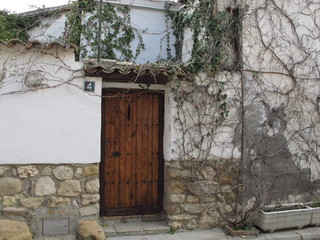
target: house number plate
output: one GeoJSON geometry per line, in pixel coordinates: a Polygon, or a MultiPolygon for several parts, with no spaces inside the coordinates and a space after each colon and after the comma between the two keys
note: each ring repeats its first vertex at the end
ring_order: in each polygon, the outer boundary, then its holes
{"type": "Polygon", "coordinates": [[[84,91],[94,92],[95,90],[95,82],[89,81],[85,81],[84,84],[84,91]]]}

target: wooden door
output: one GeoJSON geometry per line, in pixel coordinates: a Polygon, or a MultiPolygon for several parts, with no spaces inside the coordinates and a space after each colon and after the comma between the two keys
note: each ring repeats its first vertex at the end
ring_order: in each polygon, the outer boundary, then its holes
{"type": "Polygon", "coordinates": [[[163,164],[162,145],[163,123],[163,93],[134,91],[121,93],[116,92],[120,90],[110,89],[104,95],[102,106],[102,152],[101,175],[101,215],[106,216],[148,214],[158,213],[162,211],[163,189],[163,164]]]}

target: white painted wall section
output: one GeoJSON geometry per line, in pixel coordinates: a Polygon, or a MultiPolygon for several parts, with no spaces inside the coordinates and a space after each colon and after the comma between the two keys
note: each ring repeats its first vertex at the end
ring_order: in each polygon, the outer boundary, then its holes
{"type": "Polygon", "coordinates": [[[92,163],[100,161],[101,108],[101,97],[97,96],[101,94],[102,79],[98,78],[84,78],[81,64],[74,61],[74,54],[71,50],[59,49],[55,47],[47,51],[34,48],[24,51],[17,51],[19,47],[13,48],[1,47],[0,68],[4,77],[0,83],[0,150],[1,154],[0,164],[28,164],[45,163],[52,164],[75,163],[92,163]],[[39,89],[27,89],[23,82],[29,71],[41,71],[44,75],[44,85],[39,89]],[[95,93],[83,92],[84,80],[95,82],[95,93]],[[33,65],[26,64],[32,59],[33,65]]]}

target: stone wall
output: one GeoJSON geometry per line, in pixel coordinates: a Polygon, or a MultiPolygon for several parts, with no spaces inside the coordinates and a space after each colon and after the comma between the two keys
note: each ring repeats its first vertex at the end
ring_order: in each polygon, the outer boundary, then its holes
{"type": "Polygon", "coordinates": [[[99,216],[99,168],[98,164],[88,164],[84,165],[4,165],[0,166],[0,209],[1,211],[0,218],[26,222],[29,226],[32,232],[37,236],[41,236],[43,227],[43,219],[67,218],[70,224],[69,233],[75,233],[80,219],[97,219],[99,216]]]}
{"type": "Polygon", "coordinates": [[[182,228],[191,230],[194,229],[206,229],[221,226],[232,216],[235,208],[236,196],[234,188],[236,181],[238,172],[236,163],[225,160],[213,160],[199,161],[195,160],[187,161],[182,160],[180,161],[167,161],[165,168],[165,204],[164,202],[166,216],[170,226],[174,229],[182,228]]]}

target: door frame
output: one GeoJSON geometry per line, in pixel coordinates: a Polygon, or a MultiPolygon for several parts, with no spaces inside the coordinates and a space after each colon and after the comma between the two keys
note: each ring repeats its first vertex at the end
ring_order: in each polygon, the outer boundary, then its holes
{"type": "Polygon", "coordinates": [[[164,128],[164,107],[165,99],[164,101],[165,91],[160,90],[150,90],[118,88],[102,88],[101,114],[101,151],[100,174],[100,216],[115,216],[136,215],[157,214],[162,213],[163,209],[164,193],[164,159],[163,150],[164,128]],[[159,122],[158,145],[158,187],[159,185],[158,194],[158,205],[156,209],[152,208],[141,210],[136,210],[128,208],[118,209],[114,212],[109,210],[109,214],[106,214],[105,203],[106,198],[104,188],[105,187],[103,178],[104,174],[105,164],[104,158],[105,146],[105,116],[106,112],[105,107],[105,96],[110,93],[119,94],[128,93],[149,94],[151,93],[159,96],[159,122]]]}

